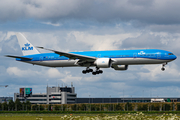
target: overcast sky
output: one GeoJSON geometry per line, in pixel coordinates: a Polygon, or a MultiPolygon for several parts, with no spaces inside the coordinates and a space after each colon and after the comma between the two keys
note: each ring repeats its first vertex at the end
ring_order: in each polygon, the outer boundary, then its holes
{"type": "MultiPolygon", "coordinates": [[[[16,32],[22,32],[31,43],[35,46],[42,46],[49,48],[67,52],[74,51],[101,50],[128,49],[151,48],[157,48],[173,52],[179,59],[180,55],[180,17],[179,13],[180,9],[180,0],[134,0],[136,1],[128,0],[65,0],[52,0],[48,1],[42,0],[1,0],[0,3],[0,85],[10,85],[6,88],[1,87],[0,96],[13,96],[15,92],[19,92],[19,88],[24,87],[32,87],[34,93],[45,93],[47,84],[51,86],[63,85],[70,86],[71,82],[74,84],[78,97],[107,97],[123,97],[123,90],[125,97],[158,97],[180,97],[180,60],[177,59],[166,66],[166,71],[162,72],[161,69],[161,65],[131,65],[127,71],[116,71],[113,69],[104,69],[104,74],[94,76],[91,74],[82,74],[83,68],[51,68],[39,66],[18,62],[11,58],[5,58],[4,55],[22,55],[15,33],[16,32]]],[[[43,53],[48,51],[39,50],[43,53]]]]}

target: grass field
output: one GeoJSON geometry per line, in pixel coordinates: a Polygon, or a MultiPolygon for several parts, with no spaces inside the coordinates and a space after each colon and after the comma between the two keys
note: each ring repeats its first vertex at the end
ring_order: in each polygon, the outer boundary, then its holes
{"type": "Polygon", "coordinates": [[[144,114],[140,112],[136,113],[122,114],[0,114],[0,120],[148,120],[180,120],[180,116],[178,116],[175,114],[161,114],[163,115],[155,114],[144,114]]]}

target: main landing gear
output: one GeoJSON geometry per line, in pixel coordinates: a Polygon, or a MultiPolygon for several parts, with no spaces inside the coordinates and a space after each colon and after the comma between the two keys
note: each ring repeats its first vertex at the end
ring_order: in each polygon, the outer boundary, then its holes
{"type": "Polygon", "coordinates": [[[82,72],[84,74],[92,72],[92,75],[101,74],[104,72],[101,70],[100,71],[98,67],[96,67],[96,71],[93,71],[93,69],[90,69],[88,66],[85,71],[84,69],[82,72]]]}
{"type": "Polygon", "coordinates": [[[93,71],[92,74],[94,75],[98,74],[102,74],[103,72],[101,69],[100,71],[98,67],[96,67],[96,71],[93,71]]]}
{"type": "Polygon", "coordinates": [[[84,74],[91,72],[93,72],[93,69],[89,69],[89,67],[87,67],[85,71],[84,69],[82,72],[84,74]]]}
{"type": "Polygon", "coordinates": [[[164,71],[165,71],[165,65],[167,65],[167,63],[163,63],[162,66],[161,70],[164,71]]]}

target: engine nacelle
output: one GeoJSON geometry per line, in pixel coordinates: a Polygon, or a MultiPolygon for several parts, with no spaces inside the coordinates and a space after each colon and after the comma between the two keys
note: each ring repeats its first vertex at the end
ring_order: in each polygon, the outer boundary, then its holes
{"type": "Polygon", "coordinates": [[[95,61],[95,65],[99,68],[109,68],[111,64],[111,59],[107,58],[99,58],[95,61]]]}
{"type": "Polygon", "coordinates": [[[128,65],[112,65],[112,69],[113,68],[116,70],[127,70],[128,69],[128,65]]]}

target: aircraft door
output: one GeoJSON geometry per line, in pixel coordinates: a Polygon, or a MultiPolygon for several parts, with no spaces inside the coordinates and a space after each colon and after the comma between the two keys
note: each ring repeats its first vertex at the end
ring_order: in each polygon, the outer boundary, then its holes
{"type": "Polygon", "coordinates": [[[160,59],[161,57],[161,53],[157,53],[157,59],[160,59]]]}
{"type": "Polygon", "coordinates": [[[40,56],[39,60],[42,61],[43,61],[43,56],[40,56]]]}
{"type": "Polygon", "coordinates": [[[137,58],[137,53],[134,53],[133,56],[134,59],[137,58]]]}

